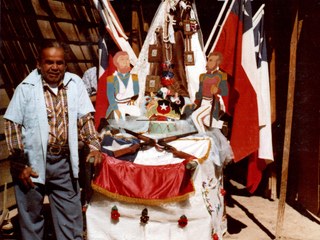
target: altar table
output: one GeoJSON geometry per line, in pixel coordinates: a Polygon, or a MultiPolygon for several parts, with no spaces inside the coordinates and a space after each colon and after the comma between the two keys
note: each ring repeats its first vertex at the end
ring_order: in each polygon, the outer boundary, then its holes
{"type": "MultiPolygon", "coordinates": [[[[196,240],[222,239],[222,236],[227,229],[227,225],[224,201],[223,176],[223,168],[230,159],[224,157],[226,156],[218,140],[208,136],[191,136],[186,138],[170,142],[170,145],[181,151],[188,153],[196,157],[198,164],[197,168],[191,171],[192,180],[194,188],[193,193],[188,198],[171,202],[161,203],[157,205],[135,202],[131,200],[127,201],[126,196],[122,199],[117,196],[114,198],[96,191],[92,195],[86,214],[87,230],[87,240],[107,240],[111,239],[124,240],[175,240],[179,239],[196,240]],[[145,223],[140,221],[143,209],[147,209],[149,220],[145,223]],[[111,218],[111,212],[115,205],[120,216],[117,220],[111,218]],[[178,221],[183,214],[187,219],[187,225],[183,227],[178,224],[178,221]]],[[[176,158],[170,153],[158,151],[154,148],[144,151],[139,151],[133,165],[159,166],[182,163],[184,159],[176,158]]]]}

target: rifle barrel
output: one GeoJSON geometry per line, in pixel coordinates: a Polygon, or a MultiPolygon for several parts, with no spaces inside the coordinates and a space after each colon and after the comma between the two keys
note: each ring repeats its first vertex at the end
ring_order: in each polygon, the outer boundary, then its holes
{"type": "Polygon", "coordinates": [[[193,131],[195,132],[191,132],[183,134],[173,136],[160,139],[157,141],[160,143],[165,142],[163,143],[174,141],[180,138],[181,138],[191,135],[198,133],[198,131],[193,131]]]}

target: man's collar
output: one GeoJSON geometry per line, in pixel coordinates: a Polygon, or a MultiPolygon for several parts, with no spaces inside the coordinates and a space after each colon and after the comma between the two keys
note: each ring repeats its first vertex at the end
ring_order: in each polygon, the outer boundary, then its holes
{"type": "Polygon", "coordinates": [[[130,72],[123,74],[119,72],[117,73],[119,77],[120,76],[122,78],[127,78],[130,74],[130,72]]]}
{"type": "MultiPolygon", "coordinates": [[[[46,80],[42,78],[42,82],[44,87],[50,87],[50,85],[45,81],[46,80]]],[[[62,80],[61,80],[59,84],[58,83],[58,88],[62,88],[65,87],[65,86],[62,80]]]]}
{"type": "Polygon", "coordinates": [[[207,74],[212,75],[218,72],[218,70],[213,70],[215,71],[207,71],[206,75],[207,74]]]}

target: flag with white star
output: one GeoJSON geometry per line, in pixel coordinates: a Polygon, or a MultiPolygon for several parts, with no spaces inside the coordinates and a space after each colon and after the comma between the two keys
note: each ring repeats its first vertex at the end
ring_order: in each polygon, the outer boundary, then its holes
{"type": "Polygon", "coordinates": [[[227,105],[227,112],[233,116],[233,122],[230,143],[235,156],[234,161],[237,162],[258,150],[259,146],[259,126],[258,103],[256,89],[256,74],[257,70],[255,57],[252,21],[251,0],[233,0],[230,7],[231,11],[227,14],[218,39],[217,39],[214,51],[221,52],[223,56],[223,60],[219,68],[228,73],[229,95],[227,105]]]}
{"type": "Polygon", "coordinates": [[[255,43],[255,48],[257,68],[258,68],[257,80],[259,83],[260,88],[260,92],[263,104],[258,108],[263,111],[265,122],[265,126],[260,126],[259,139],[259,147],[258,158],[273,161],[272,131],[271,130],[271,106],[270,95],[269,78],[269,74],[267,56],[267,50],[265,37],[264,26],[264,10],[262,10],[257,12],[253,18],[254,37],[255,43]]]}

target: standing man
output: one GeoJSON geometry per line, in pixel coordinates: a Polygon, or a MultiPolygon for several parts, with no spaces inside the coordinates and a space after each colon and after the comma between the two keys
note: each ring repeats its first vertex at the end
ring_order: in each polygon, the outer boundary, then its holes
{"type": "Polygon", "coordinates": [[[82,78],[83,81],[87,90],[87,92],[89,96],[92,103],[95,104],[96,100],[97,90],[97,68],[95,67],[93,67],[86,70],[82,78]]]}
{"type": "Polygon", "coordinates": [[[123,51],[120,51],[115,54],[113,62],[117,69],[115,73],[107,78],[107,97],[109,102],[109,106],[106,113],[106,119],[108,119],[113,112],[113,118],[117,120],[121,119],[125,120],[125,115],[127,114],[133,116],[141,116],[141,111],[139,107],[135,105],[134,100],[138,97],[139,91],[139,87],[138,76],[135,74],[131,74],[130,71],[131,70],[129,56],[127,52],[123,51]]]}
{"type": "Polygon", "coordinates": [[[228,93],[227,77],[226,73],[219,71],[219,65],[221,64],[223,57],[220,52],[213,52],[209,54],[208,60],[206,66],[207,73],[200,75],[199,84],[199,90],[196,94],[196,99],[193,105],[198,106],[201,101],[201,106],[192,113],[191,117],[199,133],[200,132],[205,132],[207,126],[221,129],[224,121],[219,120],[219,111],[224,109],[224,105],[221,96],[226,96],[228,93]],[[210,126],[210,119],[212,123],[210,126]]]}
{"type": "Polygon", "coordinates": [[[100,141],[94,127],[93,118],[91,114],[94,110],[82,81],[77,75],[66,72],[66,54],[62,44],[55,41],[45,42],[39,52],[40,54],[37,60],[37,69],[31,72],[16,89],[13,97],[4,116],[5,120],[5,133],[11,160],[11,172],[15,183],[15,192],[22,238],[26,240],[42,239],[44,231],[44,218],[42,212],[43,200],[46,193],[49,199],[55,231],[57,239],[83,239],[83,225],[79,185],[77,180],[79,171],[78,144],[78,137],[89,145],[91,151],[87,158],[94,157],[94,166],[100,165],[103,159],[100,149],[100,141]]]}

